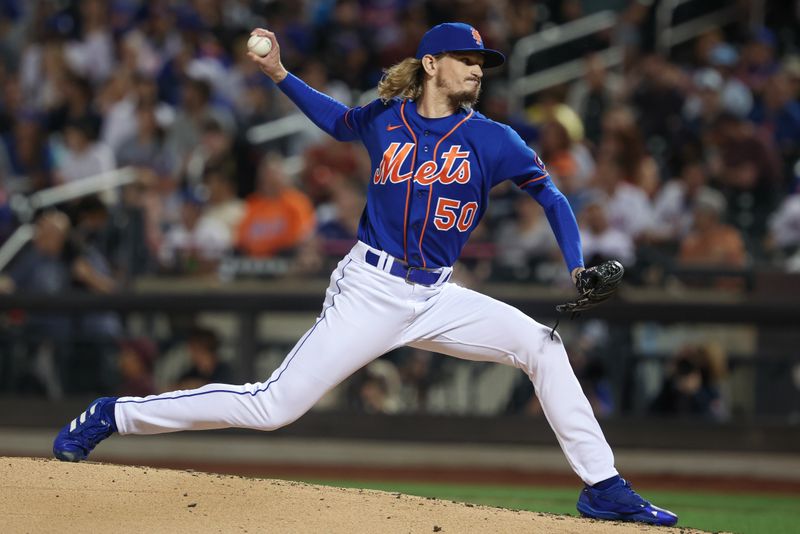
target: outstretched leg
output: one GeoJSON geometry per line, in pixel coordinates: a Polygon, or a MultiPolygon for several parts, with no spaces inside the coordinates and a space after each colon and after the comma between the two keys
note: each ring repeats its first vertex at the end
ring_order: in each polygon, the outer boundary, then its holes
{"type": "Polygon", "coordinates": [[[332,275],[321,314],[316,322],[303,336],[267,381],[241,385],[210,384],[194,390],[176,391],[145,397],[121,397],[115,401],[110,417],[105,417],[97,410],[88,409],[85,414],[64,427],[54,443],[56,457],[73,460],[83,460],[95,445],[115,430],[122,434],[154,434],[186,430],[197,430],[235,427],[265,430],[273,430],[293,422],[307,411],[327,392],[357,370],[382,354],[400,345],[400,335],[410,312],[397,297],[386,290],[380,277],[388,275],[348,256],[339,265],[332,275]],[[110,432],[106,425],[100,433],[101,420],[113,427],[110,432]]]}
{"type": "Polygon", "coordinates": [[[419,314],[408,333],[407,344],[417,347],[469,360],[498,362],[520,368],[531,378],[545,414],[572,468],[586,484],[580,495],[577,507],[581,514],[592,518],[642,522],[660,525],[674,525],[678,518],[672,512],[656,507],[633,491],[629,483],[619,476],[614,466],[614,457],[578,381],[573,372],[560,337],[556,333],[551,337],[550,329],[534,321],[514,308],[484,295],[449,283],[436,298],[431,299],[429,307],[419,314]]]}
{"type": "Polygon", "coordinates": [[[545,414],[573,470],[589,485],[617,475],[612,452],[572,369],[560,338],[556,333],[551,340],[550,328],[538,323],[515,308],[477,292],[452,284],[448,284],[431,307],[418,317],[410,333],[414,338],[408,343],[413,346],[468,360],[496,362],[517,367],[527,374],[532,382],[545,414]]]}

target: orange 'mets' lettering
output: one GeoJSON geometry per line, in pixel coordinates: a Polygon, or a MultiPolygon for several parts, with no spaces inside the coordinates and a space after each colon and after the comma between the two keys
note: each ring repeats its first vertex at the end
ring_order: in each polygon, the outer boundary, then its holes
{"type": "MultiPolygon", "coordinates": [[[[445,185],[455,182],[462,184],[469,182],[471,175],[471,170],[469,158],[470,152],[461,150],[461,145],[452,145],[441,157],[441,166],[436,161],[427,161],[420,165],[415,172],[413,179],[421,185],[430,185],[438,181],[445,185]]],[[[390,144],[385,151],[381,162],[374,174],[373,180],[375,184],[401,183],[411,178],[411,171],[401,175],[400,169],[405,163],[414,147],[414,143],[407,143],[401,144],[396,142],[390,144]]]]}

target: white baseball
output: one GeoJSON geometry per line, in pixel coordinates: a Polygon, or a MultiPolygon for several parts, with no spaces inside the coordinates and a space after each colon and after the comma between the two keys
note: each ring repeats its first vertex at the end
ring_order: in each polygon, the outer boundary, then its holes
{"type": "Polygon", "coordinates": [[[270,51],[272,47],[272,43],[269,37],[257,35],[251,35],[247,43],[248,49],[257,55],[262,57],[267,55],[270,51]]]}

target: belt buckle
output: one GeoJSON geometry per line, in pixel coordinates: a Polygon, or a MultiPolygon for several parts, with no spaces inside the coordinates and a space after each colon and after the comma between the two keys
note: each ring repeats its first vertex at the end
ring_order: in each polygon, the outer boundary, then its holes
{"type": "Polygon", "coordinates": [[[409,277],[415,268],[409,266],[407,269],[405,277],[405,282],[408,284],[413,285],[417,285],[416,282],[409,280],[409,277]]]}
{"type": "Polygon", "coordinates": [[[409,266],[406,273],[405,278],[406,283],[413,285],[421,285],[425,287],[431,287],[435,285],[435,283],[428,284],[420,282],[415,282],[408,279],[411,274],[412,270],[432,272],[436,269],[430,269],[415,267],[411,267],[409,266]]]}

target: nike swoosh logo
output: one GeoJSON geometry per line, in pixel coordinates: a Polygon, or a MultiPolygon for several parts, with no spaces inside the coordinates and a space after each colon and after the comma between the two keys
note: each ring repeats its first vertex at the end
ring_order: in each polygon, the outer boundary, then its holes
{"type": "Polygon", "coordinates": [[[392,131],[394,130],[402,127],[402,125],[387,125],[386,130],[387,131],[392,131]]]}

